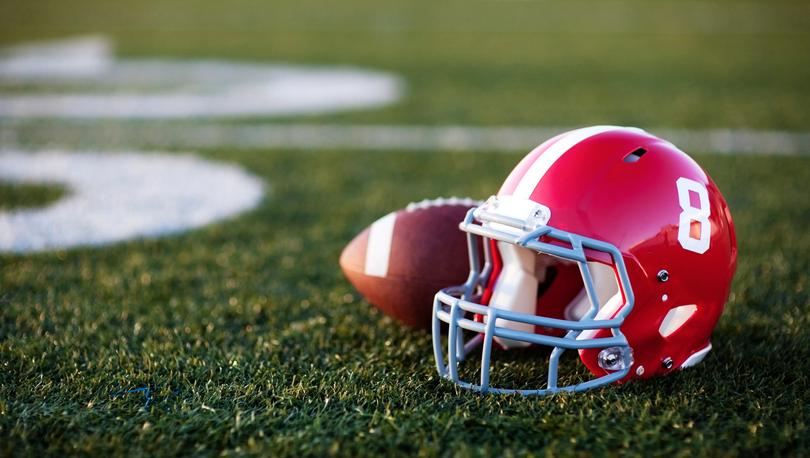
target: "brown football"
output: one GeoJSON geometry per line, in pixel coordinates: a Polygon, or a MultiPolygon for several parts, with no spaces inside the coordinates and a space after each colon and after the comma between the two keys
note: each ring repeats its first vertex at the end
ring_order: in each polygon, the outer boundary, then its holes
{"type": "Polygon", "coordinates": [[[340,257],[340,265],[346,277],[368,301],[390,316],[411,327],[426,329],[430,328],[433,296],[440,288],[461,284],[466,280],[469,270],[466,235],[458,227],[469,209],[481,203],[468,198],[440,198],[410,204],[404,209],[393,212],[379,219],[354,238],[344,249],[340,257]]]}

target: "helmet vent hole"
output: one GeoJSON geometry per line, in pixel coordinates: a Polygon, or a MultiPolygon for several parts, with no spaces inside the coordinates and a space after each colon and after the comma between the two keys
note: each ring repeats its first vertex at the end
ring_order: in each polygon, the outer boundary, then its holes
{"type": "Polygon", "coordinates": [[[644,148],[638,148],[626,155],[623,160],[627,163],[633,163],[639,161],[644,155],[648,151],[644,148]]]}

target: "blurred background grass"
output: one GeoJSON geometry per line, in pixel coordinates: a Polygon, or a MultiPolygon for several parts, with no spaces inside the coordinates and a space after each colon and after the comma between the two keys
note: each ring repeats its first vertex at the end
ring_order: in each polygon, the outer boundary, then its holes
{"type": "Polygon", "coordinates": [[[38,0],[0,3],[0,44],[99,32],[114,39],[122,56],[206,57],[370,66],[400,73],[406,77],[410,92],[404,102],[383,110],[329,116],[329,120],[377,123],[555,125],[614,123],[643,126],[704,128],[715,127],[810,130],[810,4],[805,1],[635,1],[629,0],[583,1],[387,1],[351,0],[338,2],[237,0],[233,1],[147,0],[132,2],[38,0]]]}

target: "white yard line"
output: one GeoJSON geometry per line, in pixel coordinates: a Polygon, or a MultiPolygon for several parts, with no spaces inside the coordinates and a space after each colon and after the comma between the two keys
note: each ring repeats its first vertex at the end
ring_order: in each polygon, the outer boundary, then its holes
{"type": "MultiPolygon", "coordinates": [[[[326,149],[400,151],[526,152],[548,138],[571,129],[573,127],[495,127],[449,126],[295,124],[256,123],[240,124],[217,122],[128,123],[122,122],[104,124],[84,123],[31,122],[7,120],[0,123],[0,145],[48,144],[117,147],[210,148],[322,150],[326,149]]],[[[650,132],[670,141],[688,153],[810,155],[810,133],[732,129],[718,129],[696,130],[660,128],[644,128],[650,132]]]]}
{"type": "MultiPolygon", "coordinates": [[[[224,123],[210,118],[304,115],[377,107],[397,101],[402,95],[403,82],[395,75],[348,67],[298,66],[271,64],[253,64],[211,60],[185,61],[145,59],[116,59],[110,39],[93,36],[80,38],[28,44],[0,50],[0,83],[57,84],[61,92],[0,94],[0,146],[42,144],[135,147],[144,146],[182,148],[284,148],[310,150],[320,149],[501,151],[526,152],[548,138],[575,127],[508,127],[384,125],[355,125],[224,123]],[[170,122],[158,122],[154,119],[174,119],[170,122]],[[203,119],[201,123],[190,123],[190,119],[203,119]],[[94,87],[92,93],[79,88],[94,87]],[[142,121],[129,123],[121,119],[142,121]]],[[[810,154],[810,133],[724,129],[695,130],[640,127],[671,141],[688,152],[706,152],[730,154],[810,154]]]]}

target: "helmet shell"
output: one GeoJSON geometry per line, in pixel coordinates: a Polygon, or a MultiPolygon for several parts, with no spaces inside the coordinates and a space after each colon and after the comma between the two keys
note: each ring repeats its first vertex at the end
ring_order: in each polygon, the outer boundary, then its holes
{"type": "MultiPolygon", "coordinates": [[[[649,377],[679,368],[695,353],[708,347],[711,334],[723,310],[736,267],[737,249],[733,222],[727,205],[719,189],[706,172],[690,157],[672,144],[639,129],[598,126],[573,131],[554,137],[533,150],[515,167],[500,189],[498,196],[514,195],[540,203],[551,210],[549,226],[612,244],[621,251],[635,296],[635,303],[621,328],[634,352],[634,366],[627,377],[649,377]],[[692,313],[681,326],[661,332],[662,325],[672,309],[677,307],[692,313]]],[[[597,363],[598,349],[580,350],[580,358],[594,374],[599,376],[607,374],[597,363]]],[[[588,252],[589,260],[611,263],[604,253],[588,252]]],[[[592,337],[606,337],[610,331],[602,330],[592,337]]]]}

